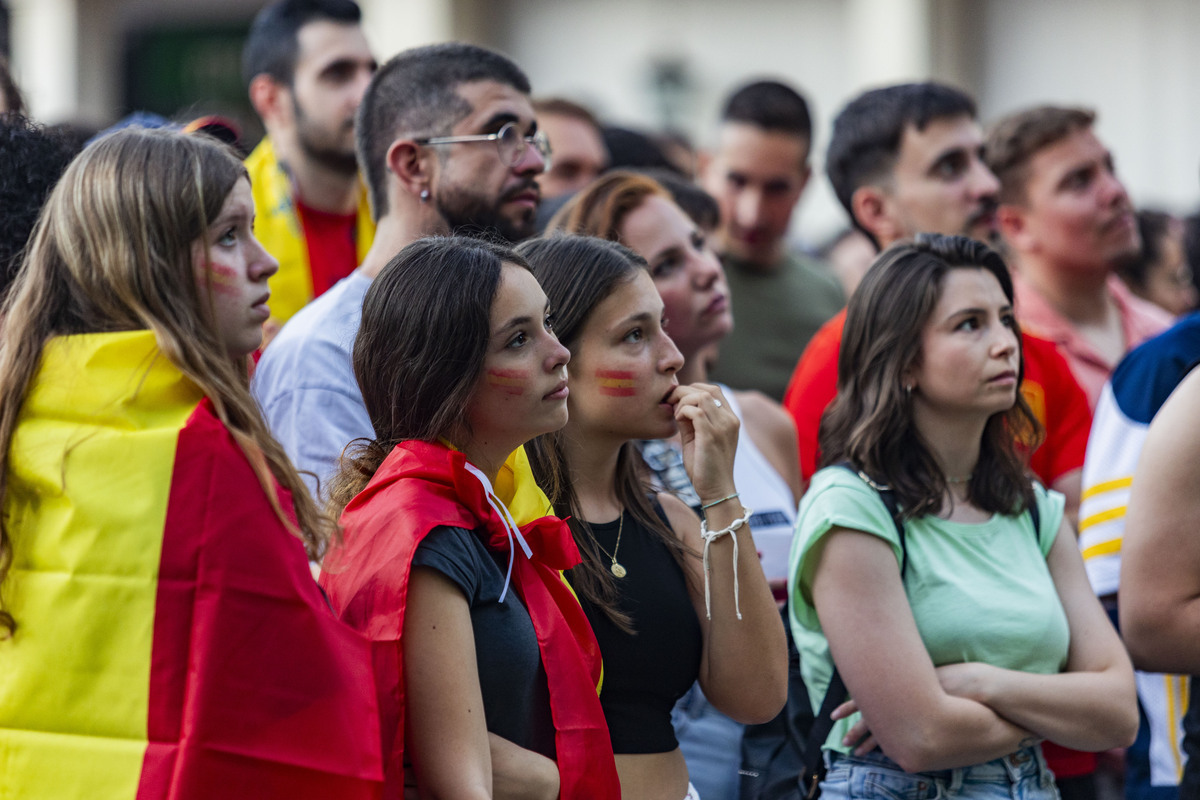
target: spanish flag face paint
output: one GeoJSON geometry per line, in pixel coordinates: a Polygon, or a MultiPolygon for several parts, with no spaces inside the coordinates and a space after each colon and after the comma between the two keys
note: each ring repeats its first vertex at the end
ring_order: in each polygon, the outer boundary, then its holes
{"type": "Polygon", "coordinates": [[[254,209],[250,187],[246,179],[240,179],[234,185],[226,199],[221,212],[205,234],[194,243],[192,257],[196,280],[203,307],[211,310],[212,321],[218,336],[232,357],[247,355],[257,349],[262,340],[262,325],[270,317],[268,279],[278,270],[278,262],[262,248],[253,233],[254,209]]]}
{"type": "MultiPolygon", "coordinates": [[[[571,355],[554,335],[550,327],[546,296],[532,273],[526,268],[505,264],[492,306],[489,324],[491,332],[481,373],[474,394],[464,412],[476,442],[486,442],[507,454],[536,436],[559,429],[566,424],[568,388],[566,367],[571,355]]],[[[473,454],[473,442],[454,442],[462,449],[473,454]]]]}
{"type": "Polygon", "coordinates": [[[662,327],[663,304],[648,273],[639,270],[630,280],[619,282],[610,294],[595,306],[576,338],[570,371],[571,389],[569,429],[573,428],[584,434],[593,431],[606,437],[623,436],[629,439],[649,439],[670,437],[675,433],[674,407],[666,400],[677,384],[676,373],[683,363],[682,356],[662,327]]]}
{"type": "Polygon", "coordinates": [[[486,381],[489,386],[507,395],[518,396],[525,394],[527,384],[530,378],[530,372],[527,370],[490,368],[486,370],[486,381]]]}
{"type": "Polygon", "coordinates": [[[614,397],[633,397],[637,394],[634,383],[634,373],[630,371],[605,369],[595,370],[595,374],[599,393],[614,397]]]}

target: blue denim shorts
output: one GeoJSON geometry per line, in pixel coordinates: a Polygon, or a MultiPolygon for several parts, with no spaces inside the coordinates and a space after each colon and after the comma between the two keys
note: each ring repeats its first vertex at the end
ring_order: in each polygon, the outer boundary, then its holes
{"type": "Polygon", "coordinates": [[[826,752],[827,774],[821,785],[821,800],[932,800],[946,798],[968,798],[972,800],[1060,800],[1052,774],[1046,765],[1039,745],[1017,751],[1007,756],[969,767],[921,773],[907,773],[878,750],[862,756],[826,752]]]}

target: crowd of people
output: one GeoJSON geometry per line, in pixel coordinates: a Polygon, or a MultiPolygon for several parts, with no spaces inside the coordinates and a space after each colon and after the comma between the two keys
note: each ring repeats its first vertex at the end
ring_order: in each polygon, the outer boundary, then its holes
{"type": "Polygon", "coordinates": [[[969,94],[935,81],[879,87],[855,96],[835,117],[824,165],[849,222],[822,259],[791,246],[787,230],[811,175],[812,117],[803,95],[778,80],[749,81],[728,97],[710,151],[608,125],[570,98],[539,98],[516,62],[481,46],[448,42],[409,49],[377,64],[354,0],[277,0],[257,14],[245,42],[244,80],[267,134],[247,155],[235,126],[218,120],[118,127],[88,140],[26,119],[19,91],[0,63],[0,505],[0,796],[16,798],[528,798],[930,800],[941,797],[1097,800],[1099,772],[1121,764],[1127,800],[1200,800],[1200,712],[1186,702],[1200,666],[1200,438],[1189,424],[1200,394],[1194,223],[1132,204],[1088,108],[1037,106],[982,124],[969,94]]]}

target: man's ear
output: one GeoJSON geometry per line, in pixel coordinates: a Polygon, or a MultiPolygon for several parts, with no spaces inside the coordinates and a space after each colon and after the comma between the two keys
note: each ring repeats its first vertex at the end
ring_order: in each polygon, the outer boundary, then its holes
{"type": "Polygon", "coordinates": [[[856,221],[865,229],[871,233],[882,247],[886,247],[885,243],[889,243],[903,237],[906,233],[891,213],[889,197],[877,186],[866,185],[858,188],[851,197],[851,211],[856,221]]]}
{"type": "Polygon", "coordinates": [[[1030,250],[1035,244],[1029,228],[1026,209],[1019,205],[1011,203],[1001,203],[997,208],[995,214],[998,229],[1005,242],[1017,252],[1030,250]]]}
{"type": "Polygon", "coordinates": [[[290,99],[290,90],[266,73],[260,73],[251,80],[249,87],[249,98],[254,109],[266,125],[277,125],[280,121],[290,118],[291,114],[290,99]]]}
{"type": "Polygon", "coordinates": [[[394,140],[386,153],[386,162],[388,170],[395,178],[401,190],[419,198],[423,191],[432,191],[436,159],[431,155],[431,151],[416,144],[411,138],[394,140]]]}

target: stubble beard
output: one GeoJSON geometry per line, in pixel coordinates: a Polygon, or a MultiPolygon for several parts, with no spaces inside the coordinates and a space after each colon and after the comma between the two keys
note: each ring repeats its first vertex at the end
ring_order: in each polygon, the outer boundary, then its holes
{"type": "MultiPolygon", "coordinates": [[[[480,194],[464,189],[443,187],[438,193],[435,201],[436,207],[452,234],[478,238],[491,239],[499,236],[512,245],[534,235],[536,223],[536,209],[527,210],[515,221],[503,215],[498,208],[504,200],[504,195],[492,202],[480,194]]],[[[515,191],[521,191],[527,187],[521,186],[515,191]]]]}
{"type": "Polygon", "coordinates": [[[358,167],[356,155],[352,145],[349,149],[330,142],[349,132],[353,132],[353,118],[344,121],[339,127],[338,134],[332,135],[322,129],[306,114],[293,97],[297,144],[306,159],[347,178],[357,175],[358,167]]]}

